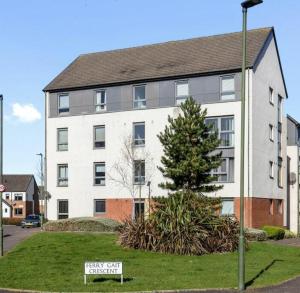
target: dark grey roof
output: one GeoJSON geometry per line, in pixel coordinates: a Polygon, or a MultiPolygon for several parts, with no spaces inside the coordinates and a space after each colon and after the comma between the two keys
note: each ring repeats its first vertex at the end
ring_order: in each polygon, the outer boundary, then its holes
{"type": "Polygon", "coordinates": [[[6,187],[6,191],[9,192],[26,192],[30,182],[34,176],[32,175],[3,175],[3,180],[2,185],[3,183],[6,187]]]}
{"type": "MultiPolygon", "coordinates": [[[[51,91],[113,84],[180,76],[237,70],[241,68],[242,58],[242,32],[233,33],[176,41],[110,51],[95,53],[81,55],[76,59],[44,88],[44,91],[51,91]]],[[[269,35],[274,30],[271,28],[263,28],[248,31],[247,67],[253,66],[269,35]]]]}
{"type": "Polygon", "coordinates": [[[287,119],[288,119],[293,123],[297,126],[295,127],[300,127],[300,124],[296,119],[289,115],[287,115],[287,119]]]}

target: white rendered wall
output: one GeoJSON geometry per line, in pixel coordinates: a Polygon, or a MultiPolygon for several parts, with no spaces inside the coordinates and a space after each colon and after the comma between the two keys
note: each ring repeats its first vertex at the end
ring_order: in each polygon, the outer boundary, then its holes
{"type": "MultiPolygon", "coordinates": [[[[252,153],[252,183],[251,196],[265,198],[271,197],[286,200],[286,136],[286,123],[284,111],[284,104],[286,96],[275,45],[273,36],[268,46],[263,55],[257,67],[253,70],[252,83],[253,90],[252,93],[252,107],[250,115],[252,118],[251,128],[252,126],[252,145],[251,149],[252,153]],[[278,160],[277,137],[278,122],[277,115],[277,98],[278,94],[283,97],[282,114],[282,146],[283,188],[279,188],[277,182],[277,164],[278,160]],[[274,179],[269,178],[269,161],[274,161],[274,179]],[[269,124],[274,125],[274,142],[269,141],[269,124]],[[274,106],[269,103],[269,87],[272,87],[274,91],[274,106]]],[[[286,201],[283,206],[286,208],[286,201]]]]}
{"type": "MultiPolygon", "coordinates": [[[[122,157],[120,153],[124,137],[131,135],[133,122],[145,122],[146,143],[145,151],[153,156],[153,170],[151,180],[151,196],[167,195],[166,191],[160,189],[157,185],[164,180],[156,167],[160,162],[162,154],[162,148],[156,135],[165,128],[168,116],[178,113],[177,107],[127,111],[122,112],[52,118],[47,118],[47,188],[51,197],[48,204],[48,219],[57,219],[57,199],[69,199],[69,217],[88,216],[93,216],[93,199],[122,198],[132,198],[131,194],[125,189],[108,178],[116,176],[112,166],[122,157]],[[93,186],[93,162],[106,162],[106,186],[93,186]],[[93,150],[93,129],[94,125],[105,125],[106,137],[106,148],[93,150]],[[57,164],[68,163],[69,181],[68,187],[57,187],[57,164]],[[64,152],[57,152],[57,128],[64,128],[68,127],[68,138],[69,150],[64,152]]],[[[240,136],[239,127],[235,127],[235,162],[234,183],[225,183],[223,189],[211,196],[233,197],[239,195],[239,154],[240,136]]],[[[240,102],[215,103],[202,106],[208,110],[208,116],[234,115],[235,121],[240,121],[240,102]]],[[[148,189],[145,185],[142,189],[142,197],[148,197],[148,189]]]]}
{"type": "Polygon", "coordinates": [[[299,162],[299,147],[297,146],[288,146],[287,149],[287,154],[290,159],[290,173],[295,173],[296,175],[296,182],[292,185],[290,185],[290,195],[289,212],[290,230],[294,232],[295,233],[299,233],[298,228],[298,216],[299,194],[299,162]]]}
{"type": "Polygon", "coordinates": [[[2,204],[2,214],[4,218],[10,218],[11,214],[11,207],[9,206],[4,202],[2,204]]]}

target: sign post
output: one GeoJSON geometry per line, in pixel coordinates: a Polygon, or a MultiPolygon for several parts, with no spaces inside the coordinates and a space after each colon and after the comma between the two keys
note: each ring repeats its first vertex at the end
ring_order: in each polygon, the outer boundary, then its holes
{"type": "Polygon", "coordinates": [[[121,262],[88,262],[90,261],[84,263],[84,284],[87,284],[87,275],[120,275],[121,280],[121,284],[123,284],[123,263],[121,262]]]}

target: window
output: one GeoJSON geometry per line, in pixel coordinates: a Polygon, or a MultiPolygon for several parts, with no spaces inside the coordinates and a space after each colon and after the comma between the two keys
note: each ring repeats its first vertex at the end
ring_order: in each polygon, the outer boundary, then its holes
{"type": "Polygon", "coordinates": [[[6,200],[9,200],[9,195],[7,195],[5,196],[6,200]]]}
{"type": "Polygon", "coordinates": [[[69,209],[68,200],[58,200],[58,219],[65,219],[69,217],[69,209]]]}
{"type": "Polygon", "coordinates": [[[14,214],[17,215],[23,215],[23,209],[21,208],[15,208],[14,210],[14,214]]]}
{"type": "Polygon", "coordinates": [[[283,98],[279,95],[278,96],[278,122],[282,122],[282,102],[283,98]]]}
{"type": "Polygon", "coordinates": [[[68,149],[68,128],[61,128],[57,130],[57,150],[60,151],[67,151],[68,149]]]}
{"type": "Polygon", "coordinates": [[[269,161],[269,174],[270,178],[272,178],[273,180],[274,176],[274,163],[271,161],[269,161]]]}
{"type": "Polygon", "coordinates": [[[221,215],[234,215],[234,200],[232,199],[222,199],[222,202],[221,215]]]}
{"type": "Polygon", "coordinates": [[[213,130],[218,131],[218,135],[221,140],[220,148],[221,147],[233,147],[234,145],[234,117],[230,116],[229,117],[225,117],[207,118],[205,120],[206,125],[212,125],[213,130]]]}
{"type": "Polygon", "coordinates": [[[133,105],[134,109],[141,109],[146,108],[146,96],[145,92],[146,86],[144,85],[137,85],[139,86],[134,86],[134,100],[133,105]]]}
{"type": "Polygon", "coordinates": [[[94,126],[94,148],[105,148],[105,126],[94,126]]]}
{"type": "Polygon", "coordinates": [[[230,75],[232,76],[225,76],[221,77],[221,100],[234,100],[235,98],[235,89],[234,80],[234,76],[230,75]]]}
{"type": "Polygon", "coordinates": [[[59,114],[64,113],[68,113],[69,111],[69,95],[67,94],[60,94],[58,98],[58,110],[59,114]]]}
{"type": "Polygon", "coordinates": [[[212,170],[211,173],[212,176],[216,176],[217,177],[216,182],[233,182],[234,180],[234,159],[232,158],[224,158],[221,163],[221,165],[217,168],[212,170]]]}
{"type": "Polygon", "coordinates": [[[282,176],[283,178],[282,162],[282,158],[280,157],[278,157],[278,185],[279,187],[283,187],[283,180],[282,176]]]}
{"type": "Polygon", "coordinates": [[[234,130],[233,132],[234,126],[234,122],[233,117],[223,117],[225,118],[221,118],[221,128],[220,132],[221,146],[227,146],[225,147],[233,146],[233,138],[234,130]]]}
{"type": "Polygon", "coordinates": [[[135,200],[134,203],[134,213],[135,219],[139,218],[140,216],[143,217],[145,213],[145,203],[143,199],[139,200],[135,200]]]}
{"type": "Polygon", "coordinates": [[[183,81],[177,81],[176,84],[176,105],[179,105],[185,101],[189,95],[189,85],[187,80],[183,81]]]}
{"type": "Polygon", "coordinates": [[[273,88],[269,87],[269,100],[270,104],[274,105],[274,93],[273,88]]]}
{"type": "Polygon", "coordinates": [[[105,163],[103,162],[101,163],[94,163],[94,185],[105,185],[105,163]]]}
{"type": "Polygon", "coordinates": [[[281,215],[283,212],[282,200],[278,199],[279,200],[275,200],[276,208],[276,213],[281,215]]]}
{"type": "Polygon", "coordinates": [[[104,90],[100,90],[96,92],[95,109],[96,113],[97,112],[105,111],[106,109],[106,91],[104,90]]]}
{"type": "Polygon", "coordinates": [[[134,163],[134,184],[138,184],[140,185],[145,184],[145,161],[141,160],[135,160],[134,163]]]}
{"type": "Polygon", "coordinates": [[[145,145],[145,124],[144,122],[141,122],[137,123],[133,123],[134,139],[134,145],[137,146],[145,145]]]}
{"type": "Polygon", "coordinates": [[[63,165],[58,165],[58,186],[68,186],[68,165],[66,164],[61,164],[63,165]]]}
{"type": "Polygon", "coordinates": [[[274,142],[274,129],[273,125],[269,124],[269,137],[270,141],[274,142]]]}
{"type": "Polygon", "coordinates": [[[23,195],[21,194],[14,194],[14,200],[17,201],[22,201],[23,199],[23,195]]]}
{"type": "Polygon", "coordinates": [[[5,207],[4,212],[7,213],[8,211],[7,207],[6,209],[5,207]]]}
{"type": "Polygon", "coordinates": [[[94,200],[94,213],[97,214],[105,213],[106,211],[106,201],[103,199],[98,199],[94,200]]]}

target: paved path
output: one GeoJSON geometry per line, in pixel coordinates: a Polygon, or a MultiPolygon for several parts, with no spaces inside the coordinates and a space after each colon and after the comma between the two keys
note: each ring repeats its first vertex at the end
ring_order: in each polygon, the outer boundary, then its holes
{"type": "Polygon", "coordinates": [[[41,228],[24,228],[24,229],[19,226],[8,225],[4,225],[4,253],[8,252],[10,250],[16,245],[23,240],[35,233],[39,232],[41,228]]]}

